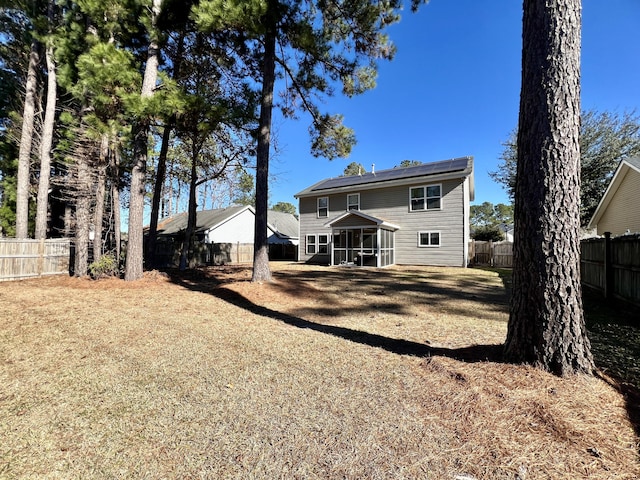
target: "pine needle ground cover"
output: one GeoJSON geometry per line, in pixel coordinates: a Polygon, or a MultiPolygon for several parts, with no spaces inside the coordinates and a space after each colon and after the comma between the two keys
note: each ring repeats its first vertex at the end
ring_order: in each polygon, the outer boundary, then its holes
{"type": "Polygon", "coordinates": [[[62,277],[0,284],[0,478],[83,479],[87,478],[324,479],[639,479],[638,445],[629,398],[601,378],[558,378],[526,366],[509,365],[499,362],[499,345],[504,341],[508,314],[504,277],[495,272],[472,269],[395,267],[386,269],[327,268],[275,262],[273,284],[251,284],[249,267],[217,267],[184,274],[151,272],[135,283],[112,279],[95,281],[62,277]]]}

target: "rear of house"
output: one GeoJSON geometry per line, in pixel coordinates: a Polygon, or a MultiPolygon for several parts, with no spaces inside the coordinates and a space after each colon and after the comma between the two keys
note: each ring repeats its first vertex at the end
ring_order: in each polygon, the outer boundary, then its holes
{"type": "Polygon", "coordinates": [[[455,159],[356,175],[326,179],[298,193],[300,218],[300,237],[299,260],[334,265],[355,265],[383,267],[391,264],[422,265],[466,266],[468,262],[469,218],[469,206],[473,198],[473,157],[464,157],[455,159]]]}

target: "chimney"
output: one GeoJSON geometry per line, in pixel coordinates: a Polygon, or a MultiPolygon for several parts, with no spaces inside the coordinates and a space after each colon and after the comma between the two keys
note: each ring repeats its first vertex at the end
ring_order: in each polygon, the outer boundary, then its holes
{"type": "Polygon", "coordinates": [[[374,174],[375,174],[375,164],[372,164],[371,173],[374,174]]]}

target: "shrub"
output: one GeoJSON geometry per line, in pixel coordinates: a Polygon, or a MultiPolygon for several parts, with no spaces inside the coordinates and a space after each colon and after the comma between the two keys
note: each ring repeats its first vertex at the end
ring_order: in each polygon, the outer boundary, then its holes
{"type": "Polygon", "coordinates": [[[112,253],[108,253],[101,256],[100,260],[92,263],[88,266],[89,273],[91,277],[95,279],[118,276],[119,274],[118,262],[117,262],[115,257],[112,253]]]}
{"type": "Polygon", "coordinates": [[[495,242],[504,240],[504,235],[498,226],[482,226],[480,227],[476,227],[472,235],[471,235],[474,240],[481,241],[491,241],[495,242]]]}

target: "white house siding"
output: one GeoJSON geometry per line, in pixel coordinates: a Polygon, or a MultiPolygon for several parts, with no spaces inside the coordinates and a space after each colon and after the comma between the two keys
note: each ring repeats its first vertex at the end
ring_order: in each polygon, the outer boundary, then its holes
{"type": "Polygon", "coordinates": [[[208,238],[207,243],[246,243],[250,244],[254,242],[254,222],[255,217],[252,211],[246,209],[237,215],[227,220],[219,225],[214,229],[207,232],[208,238]]]}
{"type": "Polygon", "coordinates": [[[311,234],[330,234],[331,230],[324,225],[346,211],[346,201],[347,193],[360,193],[360,211],[401,227],[395,233],[395,264],[419,265],[466,266],[465,223],[465,208],[463,179],[457,179],[433,182],[419,182],[414,184],[365,190],[356,188],[347,192],[330,195],[319,194],[318,197],[329,196],[329,215],[324,218],[317,218],[317,197],[300,197],[300,235],[301,244],[299,256],[300,261],[323,261],[330,263],[329,255],[323,258],[306,254],[306,235],[311,234]],[[409,211],[409,189],[414,186],[422,186],[432,184],[442,184],[442,193],[441,210],[409,211]],[[440,231],[441,247],[418,247],[418,231],[440,231]]]}
{"type": "Polygon", "coordinates": [[[619,235],[624,234],[628,230],[632,233],[640,232],[640,210],[639,206],[640,178],[640,173],[632,169],[629,169],[610,201],[610,202],[597,224],[597,233],[601,235],[606,232],[610,232],[614,235],[619,235]]]}

